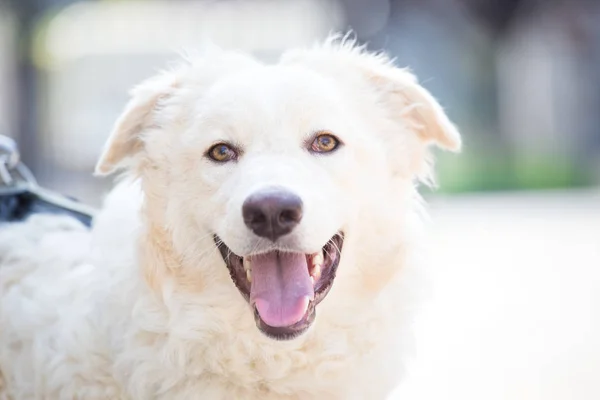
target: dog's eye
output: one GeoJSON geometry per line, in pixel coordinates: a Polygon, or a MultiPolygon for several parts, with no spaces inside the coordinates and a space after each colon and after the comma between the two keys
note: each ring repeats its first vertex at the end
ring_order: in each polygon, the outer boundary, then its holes
{"type": "Polygon", "coordinates": [[[316,136],[313,141],[310,148],[311,151],[317,153],[326,153],[331,152],[337,149],[340,144],[339,140],[331,134],[327,133],[323,133],[316,136]]]}
{"type": "Polygon", "coordinates": [[[217,162],[226,162],[231,161],[237,159],[238,154],[231,146],[224,143],[220,143],[213,146],[208,150],[207,155],[208,157],[217,162]]]}

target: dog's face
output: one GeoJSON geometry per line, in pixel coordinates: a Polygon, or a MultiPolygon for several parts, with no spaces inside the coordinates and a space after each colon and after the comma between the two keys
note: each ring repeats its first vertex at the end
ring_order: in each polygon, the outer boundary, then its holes
{"type": "Polygon", "coordinates": [[[338,279],[346,279],[349,288],[360,286],[361,274],[378,274],[377,254],[398,245],[385,235],[402,221],[405,198],[414,178],[426,169],[426,145],[432,142],[454,150],[460,146],[458,134],[431,96],[420,87],[408,72],[394,68],[385,60],[345,46],[330,45],[316,50],[286,54],[278,65],[266,66],[239,55],[221,54],[205,63],[192,64],[141,85],[118,124],[97,167],[102,174],[128,163],[145,178],[147,203],[155,199],[151,220],[169,234],[171,251],[187,271],[179,276],[204,274],[220,285],[235,286],[249,304],[259,329],[274,339],[290,339],[304,332],[315,319],[315,310],[338,279]],[[202,265],[204,254],[218,249],[224,264],[218,272],[207,270],[215,265],[202,265]],[[366,261],[372,261],[374,271],[362,272],[366,261]],[[226,267],[229,277],[222,279],[226,267]]]}

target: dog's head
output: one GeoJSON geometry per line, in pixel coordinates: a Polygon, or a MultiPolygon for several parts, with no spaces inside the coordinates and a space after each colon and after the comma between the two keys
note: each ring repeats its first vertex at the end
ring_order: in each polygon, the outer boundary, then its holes
{"type": "Polygon", "coordinates": [[[407,70],[395,68],[385,56],[370,54],[349,44],[333,40],[315,49],[285,53],[277,65],[264,65],[248,57],[220,51],[147,81],[133,91],[133,98],[118,121],[96,168],[100,175],[125,167],[141,176],[146,201],[147,231],[155,238],[153,260],[146,273],[150,282],[168,276],[186,286],[220,287],[230,294],[235,286],[246,300],[260,330],[272,338],[293,338],[306,330],[315,318],[315,309],[335,284],[345,285],[341,296],[361,296],[360,292],[383,285],[393,271],[393,253],[399,251],[402,225],[413,193],[414,180],[428,173],[427,147],[432,143],[449,150],[459,150],[460,136],[435,100],[407,70]],[[215,253],[220,253],[223,262],[212,262],[215,253]]]}

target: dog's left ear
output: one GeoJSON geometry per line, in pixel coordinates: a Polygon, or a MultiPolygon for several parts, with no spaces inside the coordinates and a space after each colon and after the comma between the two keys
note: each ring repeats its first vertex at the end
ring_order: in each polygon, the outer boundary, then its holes
{"type": "Polygon", "coordinates": [[[418,82],[415,76],[407,70],[387,65],[381,69],[369,71],[369,79],[373,84],[387,100],[392,108],[392,113],[398,113],[398,116],[407,120],[410,126],[424,142],[434,144],[446,150],[456,152],[460,151],[462,143],[460,134],[448,117],[436,99],[422,86],[418,82]]]}
{"type": "Polygon", "coordinates": [[[370,88],[375,90],[379,102],[387,108],[389,118],[404,123],[422,139],[424,143],[437,145],[444,149],[456,152],[460,151],[461,145],[461,136],[440,105],[430,93],[418,83],[416,77],[406,69],[395,67],[392,61],[383,54],[374,54],[366,52],[364,48],[358,47],[351,41],[332,37],[318,48],[287,52],[282,58],[282,63],[299,63],[326,74],[335,79],[342,80],[346,84],[359,81],[367,84],[370,88]]]}
{"type": "Polygon", "coordinates": [[[158,124],[154,117],[156,111],[162,101],[170,97],[175,89],[175,74],[171,72],[166,72],[142,82],[131,91],[131,99],[116,122],[97,164],[95,170],[95,174],[102,176],[110,174],[119,169],[129,166],[131,160],[143,150],[143,135],[145,131],[158,124]]]}

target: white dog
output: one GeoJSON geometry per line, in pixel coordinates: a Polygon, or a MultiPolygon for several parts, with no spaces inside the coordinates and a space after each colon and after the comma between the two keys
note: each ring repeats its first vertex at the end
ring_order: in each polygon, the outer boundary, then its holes
{"type": "Polygon", "coordinates": [[[420,202],[414,183],[430,176],[429,144],[458,151],[461,137],[438,104],[407,70],[395,68],[384,55],[373,55],[345,41],[333,39],[313,49],[286,52],[277,65],[265,65],[248,56],[217,50],[140,84],[116,125],[96,168],[102,176],[123,168],[127,176],[109,196],[91,231],[67,217],[36,215],[21,223],[4,226],[0,233],[0,399],[383,399],[398,384],[406,345],[406,310],[412,306],[405,290],[416,284],[409,280],[420,202]]]}

